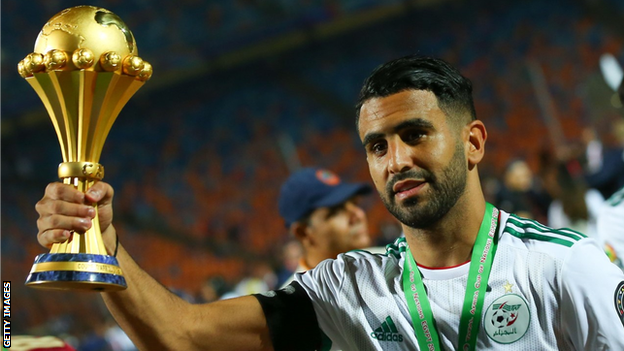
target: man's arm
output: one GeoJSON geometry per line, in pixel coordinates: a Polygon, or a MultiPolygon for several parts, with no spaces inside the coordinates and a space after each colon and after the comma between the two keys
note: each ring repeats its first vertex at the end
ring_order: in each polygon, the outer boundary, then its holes
{"type": "MultiPolygon", "coordinates": [[[[128,289],[120,292],[102,293],[103,298],[110,311],[122,328],[140,349],[155,350],[273,350],[266,321],[261,305],[255,297],[249,296],[200,305],[189,304],[169,291],[138,266],[123,247],[119,247],[117,257],[128,285],[128,289]]],[[[35,206],[40,215],[37,225],[39,229],[38,238],[41,245],[49,247],[54,243],[64,241],[72,230],[82,232],[91,227],[91,220],[95,215],[88,203],[97,203],[103,237],[108,253],[114,252],[116,237],[115,229],[112,225],[112,205],[113,190],[107,183],[99,182],[94,185],[86,196],[69,185],[54,183],[47,187],[45,197],[35,206]]]]}
{"type": "Polygon", "coordinates": [[[109,310],[122,328],[131,338],[139,349],[152,350],[272,350],[268,329],[262,308],[255,297],[249,296],[199,305],[189,303],[170,292],[138,266],[122,247],[117,256],[129,287],[125,291],[101,294],[109,310]]]}
{"type": "Polygon", "coordinates": [[[583,239],[574,245],[562,269],[561,283],[562,293],[560,310],[562,314],[562,319],[570,341],[576,350],[601,350],[605,349],[624,350],[624,273],[616,266],[610,262],[604,253],[592,239],[583,239]]]}

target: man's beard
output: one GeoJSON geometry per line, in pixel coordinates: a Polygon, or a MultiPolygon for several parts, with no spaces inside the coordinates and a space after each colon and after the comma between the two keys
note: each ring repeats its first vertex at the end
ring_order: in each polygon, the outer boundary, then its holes
{"type": "Polygon", "coordinates": [[[385,206],[392,215],[402,223],[413,228],[426,229],[446,215],[450,209],[454,206],[465,190],[467,179],[466,161],[462,144],[458,143],[455,148],[455,152],[450,162],[442,171],[439,177],[425,169],[411,170],[395,175],[386,185],[385,193],[380,196],[385,206]],[[397,204],[393,189],[394,184],[404,179],[424,179],[430,187],[428,194],[420,195],[404,200],[401,205],[397,204]],[[423,196],[428,197],[423,200],[423,196]]]}

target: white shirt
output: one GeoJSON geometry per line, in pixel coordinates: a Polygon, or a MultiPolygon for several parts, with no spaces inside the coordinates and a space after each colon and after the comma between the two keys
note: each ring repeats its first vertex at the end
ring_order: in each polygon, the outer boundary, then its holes
{"type": "Polygon", "coordinates": [[[623,261],[624,255],[624,187],[611,196],[604,204],[599,211],[597,222],[597,228],[598,234],[605,243],[605,250],[610,254],[612,261],[624,269],[623,261]]]}
{"type": "MultiPolygon", "coordinates": [[[[624,273],[610,262],[594,240],[568,230],[553,230],[534,221],[501,212],[498,234],[499,241],[488,284],[492,289],[485,295],[481,324],[477,338],[477,350],[597,350],[603,349],[624,350],[624,326],[614,298],[624,285],[624,273]],[[516,320],[505,319],[512,326],[502,326],[495,313],[504,302],[519,307],[516,320]]],[[[372,254],[365,251],[342,254],[335,260],[327,260],[305,274],[296,274],[295,278],[306,291],[312,301],[321,330],[330,342],[330,350],[419,350],[402,285],[402,273],[407,245],[404,238],[399,238],[394,245],[390,245],[386,254],[372,254]]],[[[469,263],[448,269],[421,269],[442,346],[448,350],[457,350],[459,324],[466,287],[469,263]]]]}
{"type": "MultiPolygon", "coordinates": [[[[306,265],[304,259],[302,258],[299,262],[299,263],[294,273],[284,282],[280,288],[283,288],[290,284],[294,279],[295,274],[298,273],[303,273],[311,269],[311,268],[306,265]]],[[[381,253],[385,253],[386,249],[384,247],[376,246],[375,247],[371,247],[363,249],[363,250],[373,254],[381,253]]]]}

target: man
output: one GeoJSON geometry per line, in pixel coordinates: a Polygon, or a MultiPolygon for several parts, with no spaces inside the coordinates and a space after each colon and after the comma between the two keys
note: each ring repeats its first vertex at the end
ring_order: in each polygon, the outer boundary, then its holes
{"type": "MultiPolygon", "coordinates": [[[[624,270],[624,187],[622,187],[607,199],[599,212],[597,219],[597,230],[599,238],[604,242],[606,251],[611,261],[624,270]]],[[[624,119],[615,122],[613,128],[624,145],[624,119]]],[[[624,104],[624,80],[620,76],[621,82],[617,91],[620,101],[624,104]]]]}
{"type": "Polygon", "coordinates": [[[624,188],[621,188],[606,201],[600,210],[597,220],[597,229],[599,238],[604,242],[606,252],[611,261],[624,270],[624,194],[624,188]]]}
{"type": "MultiPolygon", "coordinates": [[[[278,201],[279,212],[291,234],[296,238],[302,249],[303,253],[294,273],[307,271],[322,261],[329,258],[336,258],[338,254],[358,249],[366,249],[381,252],[380,248],[369,248],[371,240],[369,235],[366,215],[364,211],[358,204],[359,197],[371,193],[372,188],[364,183],[350,183],[344,182],[334,173],[326,169],[315,167],[309,167],[293,172],[282,185],[278,201]]],[[[280,286],[285,286],[293,280],[294,275],[290,274],[284,282],[280,282],[280,286]]],[[[228,298],[243,295],[233,291],[228,298]]],[[[254,291],[265,291],[269,289],[259,290],[254,291]]]]}
{"type": "Polygon", "coordinates": [[[508,163],[505,169],[502,187],[498,192],[496,198],[497,205],[502,209],[506,211],[512,212],[523,217],[535,219],[537,213],[534,199],[538,196],[534,193],[534,176],[527,162],[521,159],[515,159],[508,163]]]}
{"type": "MultiPolygon", "coordinates": [[[[174,297],[137,266],[120,245],[118,259],[128,282],[127,291],[101,294],[115,318],[142,349],[296,350],[335,349],[353,350],[398,349],[406,350],[473,349],[570,350],[624,349],[623,315],[624,273],[611,263],[593,240],[568,230],[553,230],[538,223],[500,211],[484,201],[477,168],[484,155],[487,133],[484,124],[475,118],[471,83],[446,62],[429,57],[408,56],[382,65],[365,81],[357,108],[357,129],[366,151],[371,176],[385,206],[401,222],[405,238],[399,238],[385,256],[358,251],[339,255],[336,260],[326,260],[310,271],[296,276],[292,284],[282,290],[204,305],[190,305],[174,297]]],[[[96,202],[101,206],[100,223],[109,253],[115,251],[115,230],[111,223],[112,187],[98,182],[85,195],[59,183],[48,186],[45,197],[37,204],[40,244],[46,245],[67,239],[70,230],[86,230],[94,216],[84,202],[96,202]]]]}
{"type": "MultiPolygon", "coordinates": [[[[301,244],[303,251],[303,255],[295,272],[304,272],[314,267],[322,261],[329,258],[336,258],[338,254],[358,249],[368,248],[371,242],[369,234],[366,213],[358,204],[358,197],[370,193],[372,188],[364,183],[350,183],[342,182],[338,176],[329,170],[318,168],[305,168],[293,173],[282,185],[278,202],[279,211],[289,231],[301,244]]],[[[285,284],[291,283],[293,277],[290,277],[285,284]]]]}

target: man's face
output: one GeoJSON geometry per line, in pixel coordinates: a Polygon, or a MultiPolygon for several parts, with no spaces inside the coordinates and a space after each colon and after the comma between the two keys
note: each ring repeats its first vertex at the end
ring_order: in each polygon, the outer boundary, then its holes
{"type": "Polygon", "coordinates": [[[413,228],[427,228],[445,215],[455,204],[465,190],[467,179],[467,163],[461,131],[456,131],[444,113],[438,106],[437,99],[433,93],[420,90],[408,90],[385,97],[371,99],[362,105],[358,126],[360,138],[365,146],[370,173],[382,200],[389,211],[402,223],[413,228]]]}
{"type": "Polygon", "coordinates": [[[317,209],[310,214],[308,228],[313,232],[314,239],[319,246],[323,247],[326,252],[331,252],[335,255],[345,252],[357,249],[361,249],[371,246],[366,215],[363,209],[357,205],[356,199],[350,199],[344,203],[331,207],[322,207],[317,209]]]}

